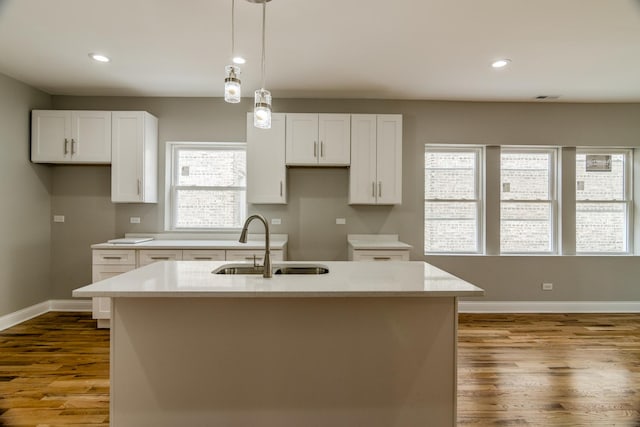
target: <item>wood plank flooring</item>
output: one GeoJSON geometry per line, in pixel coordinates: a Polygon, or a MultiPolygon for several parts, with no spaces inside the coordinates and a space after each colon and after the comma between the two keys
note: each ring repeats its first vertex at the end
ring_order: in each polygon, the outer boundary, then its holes
{"type": "Polygon", "coordinates": [[[97,330],[89,313],[71,313],[51,312],[0,332],[0,426],[109,426],[109,330],[97,330]]]}
{"type": "Polygon", "coordinates": [[[458,383],[458,425],[505,426],[640,426],[640,315],[599,314],[561,315],[554,314],[534,315],[481,315],[461,314],[459,318],[458,383]]]}
{"type": "MultiPolygon", "coordinates": [[[[640,315],[555,315],[493,315],[461,314],[459,323],[458,378],[458,425],[463,426],[617,426],[640,427],[640,315]]],[[[96,329],[88,313],[48,313],[0,333],[0,426],[35,426],[40,427],[63,426],[108,426],[109,353],[109,331],[96,329]]]]}

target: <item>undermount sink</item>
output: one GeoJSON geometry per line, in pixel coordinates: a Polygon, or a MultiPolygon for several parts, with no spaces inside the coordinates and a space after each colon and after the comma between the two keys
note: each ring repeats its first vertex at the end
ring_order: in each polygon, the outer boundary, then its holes
{"type": "MultiPolygon", "coordinates": [[[[316,275],[329,273],[329,269],[325,266],[313,264],[294,264],[290,265],[274,265],[272,271],[274,275],[289,275],[293,274],[300,275],[316,275]]],[[[262,275],[264,271],[263,267],[243,264],[227,264],[229,265],[224,265],[212,271],[213,274],[238,275],[252,275],[250,274],[262,275]]]]}

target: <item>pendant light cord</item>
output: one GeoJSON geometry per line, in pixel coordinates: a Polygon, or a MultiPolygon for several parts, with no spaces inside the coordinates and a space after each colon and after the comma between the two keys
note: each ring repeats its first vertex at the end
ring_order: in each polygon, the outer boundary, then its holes
{"type": "Polygon", "coordinates": [[[235,53],[235,4],[235,0],[232,0],[231,21],[231,53],[232,61],[235,53]]]}
{"type": "Polygon", "coordinates": [[[261,69],[262,77],[262,89],[264,89],[265,85],[265,26],[266,18],[265,20],[266,12],[266,5],[267,1],[266,0],[262,2],[263,6],[262,29],[262,52],[261,65],[262,71],[261,69]]]}

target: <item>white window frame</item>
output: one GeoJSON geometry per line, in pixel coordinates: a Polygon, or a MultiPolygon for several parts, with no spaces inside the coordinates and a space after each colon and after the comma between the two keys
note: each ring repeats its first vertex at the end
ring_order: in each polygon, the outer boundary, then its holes
{"type": "MultiPolygon", "coordinates": [[[[221,233],[236,233],[240,231],[241,227],[194,228],[176,227],[177,210],[176,201],[176,193],[178,189],[217,190],[228,190],[233,191],[244,190],[246,195],[246,186],[227,186],[223,187],[215,186],[198,186],[194,187],[186,186],[177,186],[178,160],[177,152],[183,150],[242,150],[246,152],[246,143],[240,142],[187,142],[171,141],[166,143],[165,165],[166,163],[165,178],[165,230],[173,232],[198,232],[221,233]]],[[[242,212],[241,217],[247,217],[247,200],[241,207],[242,212]]]]}
{"type": "MultiPolygon", "coordinates": [[[[485,160],[484,151],[484,147],[478,146],[448,145],[437,145],[425,144],[424,155],[428,152],[471,152],[475,153],[476,164],[475,165],[475,199],[426,199],[426,187],[423,192],[424,203],[438,203],[442,202],[449,203],[476,203],[476,235],[477,246],[475,251],[448,251],[444,252],[440,251],[427,251],[426,242],[423,242],[423,250],[425,255],[471,255],[475,254],[480,255],[484,253],[484,205],[485,201],[484,196],[484,164],[485,160]]],[[[423,227],[427,219],[423,217],[423,227]]],[[[423,206],[423,215],[426,215],[423,206]]],[[[426,164],[423,168],[426,172],[426,164]]]]}
{"type": "Polygon", "coordinates": [[[526,203],[539,204],[544,203],[550,205],[550,250],[546,251],[503,251],[502,246],[502,235],[499,240],[501,255],[555,255],[559,253],[559,246],[558,242],[559,230],[559,223],[558,182],[559,158],[560,154],[557,147],[539,147],[517,146],[501,146],[499,171],[500,179],[500,186],[497,190],[500,196],[500,210],[499,229],[502,230],[502,203],[526,203]],[[516,154],[521,153],[548,153],[551,164],[549,170],[549,187],[548,192],[549,196],[549,200],[513,200],[509,199],[503,200],[502,195],[502,153],[508,154],[512,153],[516,154]]]}
{"type": "Polygon", "coordinates": [[[626,204],[626,251],[618,252],[611,252],[597,251],[593,252],[577,251],[577,235],[576,238],[576,254],[583,255],[625,255],[632,254],[634,250],[633,240],[634,232],[633,226],[634,222],[633,199],[633,149],[596,147],[597,148],[585,147],[578,147],[576,150],[576,155],[581,154],[621,154],[625,156],[624,179],[624,201],[608,200],[576,200],[575,209],[577,213],[577,204],[602,203],[618,204],[626,204]]]}

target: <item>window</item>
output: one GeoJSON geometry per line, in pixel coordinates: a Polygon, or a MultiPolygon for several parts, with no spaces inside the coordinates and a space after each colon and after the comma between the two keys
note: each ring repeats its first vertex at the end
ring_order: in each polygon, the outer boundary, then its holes
{"type": "Polygon", "coordinates": [[[501,151],[501,190],[500,247],[501,253],[555,253],[555,231],[554,226],[556,215],[556,194],[555,187],[556,153],[555,149],[538,149],[506,148],[501,151]]]}
{"type": "Polygon", "coordinates": [[[615,150],[579,149],[576,153],[576,253],[626,253],[630,251],[629,243],[632,201],[631,176],[632,155],[630,150],[615,150]]]}
{"type": "Polygon", "coordinates": [[[482,246],[481,242],[482,206],[481,179],[482,149],[477,147],[467,148],[425,146],[425,253],[480,253],[482,246]]]}
{"type": "Polygon", "coordinates": [[[168,204],[167,208],[168,218],[167,225],[170,230],[224,230],[241,228],[246,214],[246,145],[242,143],[181,143],[174,142],[168,143],[167,156],[170,168],[166,174],[170,179],[168,204]]]}

